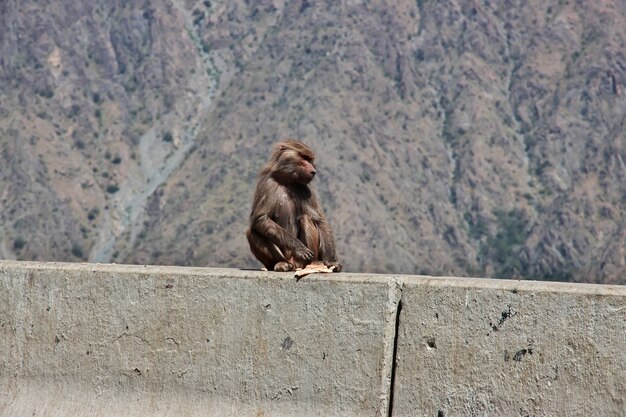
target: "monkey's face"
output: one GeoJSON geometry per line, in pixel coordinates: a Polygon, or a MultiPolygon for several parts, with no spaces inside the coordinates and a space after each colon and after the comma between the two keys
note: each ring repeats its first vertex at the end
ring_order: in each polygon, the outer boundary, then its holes
{"type": "Polygon", "coordinates": [[[316,169],[312,161],[303,158],[302,157],[298,163],[298,167],[297,171],[298,173],[298,177],[297,181],[303,184],[307,184],[312,181],[316,174],[316,169]]]}
{"type": "Polygon", "coordinates": [[[299,183],[305,185],[309,184],[312,181],[316,174],[316,169],[313,160],[292,150],[287,150],[280,155],[274,172],[276,176],[281,178],[285,181],[299,183]]]}

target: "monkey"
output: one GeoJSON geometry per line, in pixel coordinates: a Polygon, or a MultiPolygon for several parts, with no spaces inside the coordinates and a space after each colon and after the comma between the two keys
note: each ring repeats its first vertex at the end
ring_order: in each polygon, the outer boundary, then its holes
{"type": "Polygon", "coordinates": [[[317,173],[314,152],[304,143],[291,139],[276,143],[269,161],[263,168],[258,177],[249,222],[249,228],[246,233],[252,254],[270,271],[292,271],[304,267],[314,261],[321,261],[328,267],[335,267],[333,272],[340,272],[342,267],[337,259],[333,232],[317,200],[317,196],[309,185],[317,173]]]}

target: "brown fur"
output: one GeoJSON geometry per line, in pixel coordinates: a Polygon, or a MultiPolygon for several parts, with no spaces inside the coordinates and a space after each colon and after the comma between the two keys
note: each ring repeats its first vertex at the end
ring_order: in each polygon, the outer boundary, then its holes
{"type": "Polygon", "coordinates": [[[331,229],[313,191],[308,186],[315,175],[314,154],[305,144],[294,140],[286,140],[275,145],[271,158],[259,175],[250,218],[250,227],[246,234],[253,254],[268,270],[288,271],[303,267],[314,261],[322,261],[328,266],[335,266],[335,272],[342,270],[336,256],[334,237],[331,229]]]}

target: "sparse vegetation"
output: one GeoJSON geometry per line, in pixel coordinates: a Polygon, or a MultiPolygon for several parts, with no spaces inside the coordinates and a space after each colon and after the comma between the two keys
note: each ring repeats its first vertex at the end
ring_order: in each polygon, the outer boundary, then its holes
{"type": "Polygon", "coordinates": [[[202,11],[198,9],[195,9],[192,13],[193,19],[193,23],[195,26],[199,26],[205,18],[205,13],[202,11]]]}
{"type": "Polygon", "coordinates": [[[497,220],[497,230],[495,235],[489,236],[483,247],[483,259],[493,262],[496,267],[496,276],[506,278],[520,277],[524,276],[525,270],[520,258],[520,252],[525,241],[528,235],[526,218],[525,213],[518,209],[507,211],[497,209],[494,213],[497,220]]]}
{"type": "Polygon", "coordinates": [[[473,239],[478,240],[487,235],[488,231],[488,226],[486,220],[480,215],[472,216],[470,212],[465,211],[464,218],[468,226],[469,236],[473,239]]]}
{"type": "Polygon", "coordinates": [[[52,98],[54,95],[54,91],[49,87],[47,87],[38,91],[37,92],[38,95],[45,98],[52,98]]]}
{"type": "Polygon", "coordinates": [[[81,245],[77,243],[73,243],[71,249],[71,254],[80,259],[83,259],[84,257],[83,249],[82,249],[81,245]]]}
{"type": "Polygon", "coordinates": [[[88,213],[87,217],[89,221],[94,221],[98,216],[100,212],[99,208],[97,207],[93,207],[88,213]]]}
{"type": "Polygon", "coordinates": [[[20,236],[16,238],[13,243],[13,248],[17,251],[21,250],[22,249],[26,246],[27,242],[23,237],[20,236]]]}
{"type": "Polygon", "coordinates": [[[80,106],[77,104],[72,104],[70,108],[70,110],[67,117],[74,118],[80,113],[80,106]]]}

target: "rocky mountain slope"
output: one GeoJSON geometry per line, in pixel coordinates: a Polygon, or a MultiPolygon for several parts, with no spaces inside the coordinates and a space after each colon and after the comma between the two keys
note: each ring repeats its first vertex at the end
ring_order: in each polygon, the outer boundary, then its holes
{"type": "Polygon", "coordinates": [[[471,275],[613,283],[626,283],[626,165],[626,4],[622,1],[419,1],[232,1],[134,0],[127,2],[0,2],[0,256],[21,259],[80,260],[212,266],[257,267],[244,238],[255,178],[276,140],[293,135],[311,145],[319,155],[316,187],[335,232],[346,271],[471,275]]]}

